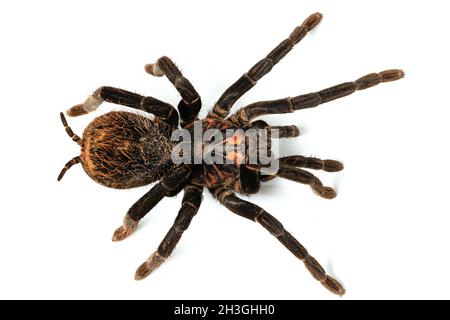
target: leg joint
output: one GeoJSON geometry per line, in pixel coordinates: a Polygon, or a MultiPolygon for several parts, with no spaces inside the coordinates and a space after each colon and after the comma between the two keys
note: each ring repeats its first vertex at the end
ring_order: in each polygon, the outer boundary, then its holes
{"type": "Polygon", "coordinates": [[[284,234],[285,230],[283,225],[275,218],[264,210],[261,210],[261,211],[254,220],[259,223],[265,228],[274,236],[278,238],[282,236],[284,234]]]}

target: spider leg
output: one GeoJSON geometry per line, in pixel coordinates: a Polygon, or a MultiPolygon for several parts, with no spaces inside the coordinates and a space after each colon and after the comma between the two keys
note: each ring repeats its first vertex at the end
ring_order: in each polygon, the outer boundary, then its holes
{"type": "Polygon", "coordinates": [[[286,156],[279,159],[280,164],[285,166],[296,167],[300,167],[318,170],[323,170],[329,172],[335,172],[343,170],[343,164],[339,161],[327,159],[325,160],[313,157],[307,157],[299,155],[293,155],[291,156],[286,156]]]}
{"type": "Polygon", "coordinates": [[[123,225],[114,232],[113,241],[119,241],[124,239],[133,233],[136,229],[140,220],[155,206],[165,197],[173,194],[173,190],[180,190],[180,186],[186,184],[191,171],[187,166],[180,165],[174,169],[168,174],[166,175],[130,208],[124,218],[123,225]]]}
{"type": "Polygon", "coordinates": [[[250,127],[258,130],[259,129],[267,130],[269,134],[272,130],[277,130],[279,135],[275,138],[291,138],[296,137],[300,135],[300,130],[296,125],[276,126],[269,126],[265,121],[261,120],[257,120],[250,123],[250,127]]]}
{"type": "Polygon", "coordinates": [[[336,193],[334,189],[328,186],[324,186],[320,180],[313,174],[305,170],[293,167],[288,166],[281,164],[278,171],[276,175],[283,178],[300,183],[309,185],[314,192],[318,195],[326,199],[332,199],[336,197],[336,193]]]}
{"type": "Polygon", "coordinates": [[[274,114],[291,113],[297,110],[316,107],[321,104],[349,95],[358,90],[366,89],[384,82],[394,81],[403,78],[404,74],[402,70],[393,69],[377,73],[372,73],[360,78],[353,82],[347,82],[313,93],[305,94],[294,97],[290,97],[276,100],[256,102],[241,109],[231,116],[236,123],[245,124],[257,117],[270,114],[274,114]]]}
{"type": "Polygon", "coordinates": [[[100,106],[102,102],[108,102],[125,106],[144,111],[152,114],[156,116],[156,119],[167,125],[172,129],[178,127],[178,114],[174,107],[171,105],[149,96],[144,97],[138,94],[114,87],[103,86],[97,89],[92,95],[88,97],[84,103],[74,106],[67,111],[68,116],[77,116],[94,111],[100,106]]]}
{"type": "MultiPolygon", "coordinates": [[[[324,186],[320,180],[316,176],[309,172],[289,165],[287,165],[285,161],[280,159],[280,165],[277,173],[272,175],[268,175],[260,174],[260,181],[267,181],[272,179],[276,177],[281,177],[293,181],[304,184],[309,185],[314,192],[318,195],[326,199],[332,199],[336,197],[336,193],[334,189],[328,186],[324,186]]],[[[332,170],[338,171],[338,170],[342,164],[336,161],[332,160],[322,160],[314,158],[305,158],[308,159],[312,159],[322,161],[332,161],[329,169],[332,170]]],[[[305,168],[307,164],[314,169],[319,169],[318,161],[313,164],[311,163],[306,163],[305,168]]],[[[258,166],[249,166],[252,168],[258,170],[258,166]]]]}
{"type": "Polygon", "coordinates": [[[157,249],[137,270],[135,276],[135,280],[140,280],[145,278],[163,263],[170,255],[181,238],[183,232],[187,230],[193,218],[196,214],[201,203],[203,187],[200,187],[189,183],[184,190],[184,195],[181,208],[173,224],[157,249]]]}
{"type": "Polygon", "coordinates": [[[178,108],[182,122],[182,126],[184,126],[196,119],[201,107],[201,98],[188,79],[184,77],[182,73],[169,57],[163,56],[157,60],[157,62],[153,64],[147,64],[145,67],[146,72],[155,76],[161,76],[165,75],[181,95],[182,99],[179,103],[178,108]]]}
{"type": "Polygon", "coordinates": [[[292,253],[303,262],[308,270],[316,280],[320,281],[322,285],[333,293],[342,296],[345,292],[345,290],[339,282],[328,275],[316,259],[309,255],[308,251],[287,231],[279,221],[262,208],[254,204],[239,198],[230,190],[225,189],[218,192],[215,195],[223,205],[233,212],[243,217],[259,223],[275,237],[292,253]]]}
{"type": "Polygon", "coordinates": [[[298,127],[295,125],[288,125],[284,126],[270,126],[266,129],[271,130],[278,131],[278,138],[292,138],[297,137],[300,135],[300,131],[298,127]]]}
{"type": "Polygon", "coordinates": [[[274,65],[278,63],[297,43],[305,37],[308,32],[318,25],[322,17],[321,13],[315,13],[310,16],[299,26],[295,28],[288,38],[283,41],[276,47],[264,58],[257,63],[246,73],[227,89],[225,91],[219,99],[208,116],[218,118],[225,118],[233,105],[238,99],[250,89],[265,75],[272,69],[274,65]]]}
{"type": "Polygon", "coordinates": [[[245,193],[246,194],[255,194],[259,191],[260,187],[260,174],[259,170],[243,164],[241,164],[239,168],[239,183],[241,192],[245,193]]]}

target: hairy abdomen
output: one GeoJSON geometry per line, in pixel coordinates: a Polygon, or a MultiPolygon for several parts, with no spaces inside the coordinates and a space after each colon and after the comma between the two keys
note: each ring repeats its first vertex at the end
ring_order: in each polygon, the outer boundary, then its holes
{"type": "Polygon", "coordinates": [[[84,170],[93,180],[105,186],[118,189],[132,188],[142,186],[158,180],[162,175],[170,169],[171,163],[170,159],[171,145],[169,139],[152,120],[136,114],[127,112],[110,112],[94,119],[83,132],[81,159],[84,170]]]}

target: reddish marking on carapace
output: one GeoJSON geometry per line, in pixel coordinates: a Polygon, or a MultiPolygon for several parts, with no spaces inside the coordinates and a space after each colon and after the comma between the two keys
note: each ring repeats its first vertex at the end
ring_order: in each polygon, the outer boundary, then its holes
{"type": "Polygon", "coordinates": [[[224,144],[233,145],[237,145],[241,144],[245,142],[245,135],[242,131],[238,131],[234,133],[233,136],[224,140],[224,144]]]}
{"type": "Polygon", "coordinates": [[[238,167],[244,162],[245,158],[245,157],[242,153],[234,151],[230,151],[232,152],[228,152],[226,158],[234,162],[237,167],[238,167]]]}

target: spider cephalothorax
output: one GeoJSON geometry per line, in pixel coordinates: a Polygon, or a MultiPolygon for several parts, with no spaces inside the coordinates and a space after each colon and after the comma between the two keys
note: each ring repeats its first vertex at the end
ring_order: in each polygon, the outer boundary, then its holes
{"type": "Polygon", "coordinates": [[[398,80],[404,76],[403,71],[395,69],[369,74],[352,82],[347,82],[315,92],[277,100],[257,102],[246,106],[229,116],[230,110],[234,103],[266,74],[313,28],[321,21],[321,14],[315,13],[309,17],[273,50],[226,90],[205,118],[201,120],[197,118],[201,105],[201,99],[191,84],[168,57],[163,57],[145,67],[146,71],[155,76],[166,76],[174,85],[182,97],[177,110],[171,105],[155,99],[112,87],[100,87],[82,104],[71,107],[66,114],[70,116],[78,116],[95,110],[105,101],[140,110],[152,114],[154,118],[123,111],[110,112],[93,120],[84,131],[82,139],[74,134],[61,113],[61,119],[70,137],[81,146],[81,154],[68,162],[59,175],[58,181],[73,164],[81,163],[86,173],[97,182],[106,186],[119,189],[138,187],[159,181],[127,211],[123,224],[114,232],[113,241],[122,240],[135,231],[139,222],[163,197],[176,195],[184,189],[182,205],[175,222],[158,248],[136,271],[135,279],[143,279],[164,262],[171,253],[197,212],[201,202],[203,189],[206,188],[230,211],[259,223],[281,242],[290,251],[303,262],[314,278],[335,294],[342,295],[345,291],[340,283],[328,275],[320,265],[307,251],[283,226],[279,221],[263,209],[252,203],[239,198],[236,193],[252,194],[259,191],[260,183],[278,177],[309,185],[315,193],[328,200],[336,196],[334,189],[323,185],[317,177],[303,168],[333,172],[342,170],[344,166],[340,162],[296,155],[277,158],[277,171],[268,174],[267,164],[259,160],[255,163],[249,161],[253,150],[248,136],[243,134],[244,130],[262,130],[279,133],[277,137],[269,134],[266,146],[270,146],[270,139],[295,137],[299,135],[297,126],[271,126],[256,117],[270,114],[291,113],[297,110],[315,107],[319,105],[384,82],[398,80]],[[220,135],[231,129],[235,133],[210,143],[202,142],[199,147],[191,141],[181,155],[186,157],[187,151],[193,151],[194,156],[189,155],[186,162],[176,162],[174,157],[180,150],[171,137],[183,129],[192,138],[195,134],[196,125],[203,134],[209,129],[217,129],[220,135]],[[210,145],[224,145],[236,148],[228,152],[222,151],[214,153],[219,162],[203,161],[210,145]],[[194,162],[195,154],[200,149],[201,162],[194,162]]]}

